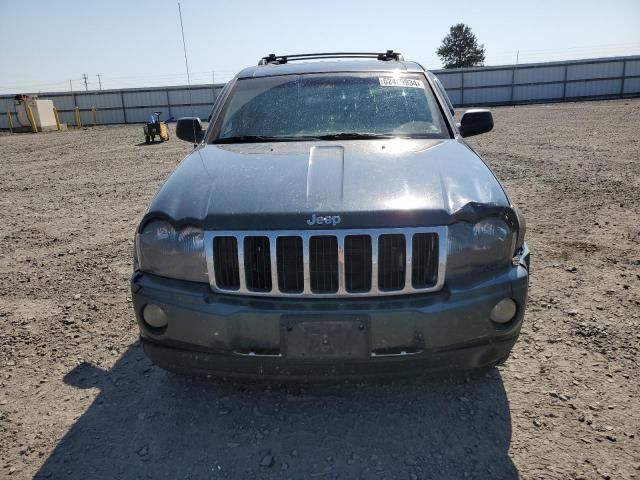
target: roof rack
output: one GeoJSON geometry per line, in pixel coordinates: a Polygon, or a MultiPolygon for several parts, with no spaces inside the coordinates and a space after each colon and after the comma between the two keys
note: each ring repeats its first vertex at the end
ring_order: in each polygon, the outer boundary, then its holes
{"type": "Polygon", "coordinates": [[[278,65],[287,63],[290,61],[313,60],[320,59],[343,58],[374,58],[381,61],[403,61],[404,59],[400,53],[392,50],[388,50],[384,53],[370,52],[346,52],[324,53],[295,54],[289,55],[280,55],[270,54],[264,57],[260,60],[258,65],[264,65],[273,64],[278,65]]]}

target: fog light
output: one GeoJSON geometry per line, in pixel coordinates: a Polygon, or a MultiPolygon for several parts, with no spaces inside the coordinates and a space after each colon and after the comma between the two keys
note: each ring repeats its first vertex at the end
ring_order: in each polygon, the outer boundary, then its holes
{"type": "Polygon", "coordinates": [[[168,322],[167,316],[161,307],[153,304],[150,304],[144,307],[142,314],[144,321],[150,326],[154,328],[162,328],[166,326],[168,322]]]}
{"type": "Polygon", "coordinates": [[[517,306],[513,299],[503,299],[496,304],[492,310],[490,314],[490,318],[492,322],[503,324],[508,322],[512,320],[516,314],[517,310],[517,306]]]}

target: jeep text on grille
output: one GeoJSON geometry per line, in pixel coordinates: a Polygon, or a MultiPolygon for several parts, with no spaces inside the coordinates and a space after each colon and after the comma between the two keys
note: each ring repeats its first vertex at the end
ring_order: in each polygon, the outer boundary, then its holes
{"type": "Polygon", "coordinates": [[[307,220],[307,225],[323,225],[323,224],[336,226],[341,222],[341,218],[339,215],[327,216],[318,216],[314,213],[311,218],[307,220]]]}

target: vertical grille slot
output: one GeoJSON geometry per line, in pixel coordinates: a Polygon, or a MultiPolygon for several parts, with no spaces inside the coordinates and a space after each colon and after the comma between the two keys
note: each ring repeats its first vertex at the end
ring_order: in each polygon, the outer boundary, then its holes
{"type": "Polygon", "coordinates": [[[336,236],[315,236],[310,239],[309,251],[310,263],[310,285],[312,293],[336,293],[338,289],[338,245],[336,236]]]}
{"type": "Polygon", "coordinates": [[[240,283],[238,257],[238,245],[236,237],[226,236],[220,236],[214,238],[214,270],[217,286],[222,289],[235,290],[240,289],[240,283]]]}
{"type": "Polygon", "coordinates": [[[406,243],[404,235],[400,234],[385,234],[379,236],[378,251],[379,249],[378,286],[380,290],[387,291],[402,290],[405,285],[406,261],[406,243]]]}
{"type": "Polygon", "coordinates": [[[345,270],[345,287],[347,292],[359,293],[370,291],[371,287],[372,263],[372,254],[371,237],[367,235],[352,235],[345,237],[345,250],[344,254],[345,270]]]}
{"type": "Polygon", "coordinates": [[[244,264],[246,279],[246,286],[249,291],[268,292],[272,290],[271,271],[271,264],[269,238],[265,236],[249,236],[244,238],[244,264]]]}
{"type": "Polygon", "coordinates": [[[437,281],[438,263],[438,238],[436,234],[432,233],[418,233],[413,236],[412,261],[412,284],[414,288],[426,288],[435,285],[437,281]]]}
{"type": "Polygon", "coordinates": [[[278,237],[276,245],[277,261],[278,286],[280,291],[286,293],[302,293],[304,289],[303,245],[302,238],[294,235],[289,237],[278,237]]]}

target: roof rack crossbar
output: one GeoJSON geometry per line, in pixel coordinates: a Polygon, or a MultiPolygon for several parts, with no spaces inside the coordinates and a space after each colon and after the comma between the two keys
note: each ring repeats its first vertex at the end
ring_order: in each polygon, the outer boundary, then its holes
{"type": "Polygon", "coordinates": [[[388,50],[384,53],[376,52],[343,52],[321,53],[296,54],[286,55],[280,55],[270,54],[264,57],[259,61],[259,65],[278,64],[285,64],[290,61],[311,60],[337,58],[374,58],[383,61],[402,61],[404,60],[401,54],[392,50],[388,50]]]}

